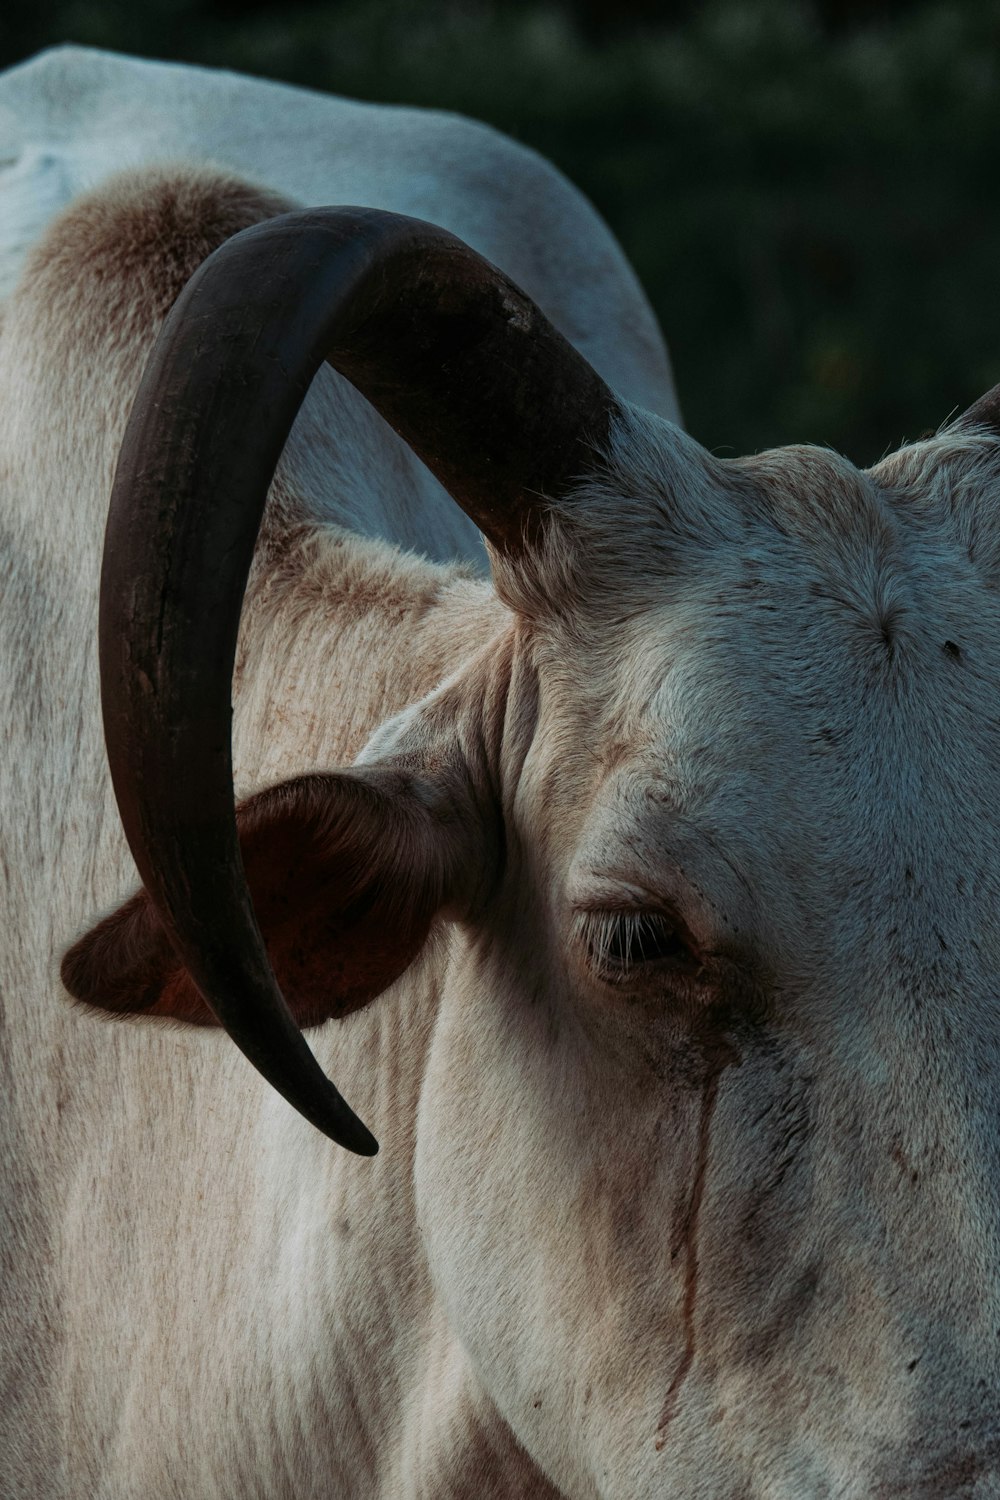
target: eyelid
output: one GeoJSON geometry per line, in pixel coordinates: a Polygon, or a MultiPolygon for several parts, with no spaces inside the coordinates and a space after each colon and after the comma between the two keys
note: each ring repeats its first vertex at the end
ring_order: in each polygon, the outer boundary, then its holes
{"type": "Polygon", "coordinates": [[[677,914],[659,907],[618,905],[613,907],[589,903],[576,908],[573,922],[574,936],[590,968],[602,978],[609,979],[645,970],[669,968],[680,970],[700,967],[702,959],[684,923],[677,914]],[[666,940],[662,952],[643,951],[643,938],[655,943],[658,929],[660,936],[666,940]],[[625,935],[624,959],[611,952],[613,946],[625,935]]]}
{"type": "Polygon", "coordinates": [[[691,951],[705,960],[728,943],[736,930],[732,921],[724,917],[717,903],[708,897],[705,883],[696,879],[682,866],[661,864],[655,887],[646,885],[634,870],[627,873],[613,867],[580,861],[570,878],[567,893],[570,914],[575,922],[577,913],[585,911],[611,913],[656,913],[676,926],[691,951]]]}
{"type": "Polygon", "coordinates": [[[673,925],[693,952],[705,954],[711,947],[708,932],[694,929],[686,911],[687,901],[682,905],[662,890],[654,890],[604,872],[591,872],[584,888],[570,893],[573,921],[586,914],[639,919],[643,917],[658,918],[673,925]]]}

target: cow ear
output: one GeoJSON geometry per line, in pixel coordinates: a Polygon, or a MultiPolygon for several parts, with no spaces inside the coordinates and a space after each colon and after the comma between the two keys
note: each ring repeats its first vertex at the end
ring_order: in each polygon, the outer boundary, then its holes
{"type": "MultiPolygon", "coordinates": [[[[376,997],[406,970],[424,945],[436,917],[467,915],[482,897],[499,847],[496,830],[458,773],[427,779],[394,769],[372,768],[305,777],[273,786],[237,808],[242,854],[258,922],[279,984],[300,1028],[346,1015],[376,997]]],[[[193,1024],[217,1024],[182,963],[145,890],[141,890],[71,947],[62,961],[62,981],[76,999],[107,1012],[171,1018],[193,1024]]]]}

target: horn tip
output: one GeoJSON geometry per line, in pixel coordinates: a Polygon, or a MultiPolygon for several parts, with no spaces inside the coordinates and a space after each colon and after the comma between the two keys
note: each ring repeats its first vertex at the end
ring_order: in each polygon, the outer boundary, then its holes
{"type": "Polygon", "coordinates": [[[314,1119],[313,1123],[330,1139],[345,1149],[363,1157],[372,1157],[379,1153],[379,1143],[365,1125],[343,1101],[338,1098],[338,1107],[328,1116],[325,1111],[322,1119],[314,1119]]]}

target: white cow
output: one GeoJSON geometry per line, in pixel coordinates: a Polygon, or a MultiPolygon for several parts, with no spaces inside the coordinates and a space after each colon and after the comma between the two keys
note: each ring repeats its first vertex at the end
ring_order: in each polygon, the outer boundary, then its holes
{"type": "Polygon", "coordinates": [[[952,429],[865,472],[805,447],[724,463],[675,426],[670,373],[647,306],[605,228],[551,168],[468,122],[324,100],[262,83],[60,51],[0,79],[0,120],[10,148],[0,205],[7,296],[0,333],[0,490],[4,549],[3,1068],[0,1469],[5,1498],[362,1497],[794,1500],[1000,1496],[1000,1042],[997,997],[1000,398],[987,397],[952,429]],[[150,895],[138,892],[105,767],[96,646],[102,525],[126,420],[163,315],[212,248],[261,220],[205,266],[170,316],[135,404],[114,489],[100,610],[106,733],[122,817],[150,895]],[[256,527],[274,459],[323,352],[383,413],[328,369],[314,380],[256,527]],[[232,670],[241,863],[233,839],[227,700],[232,670]],[[382,1145],[366,1162],[372,1138],[314,1064],[292,1019],[382,1145]],[[281,217],[291,201],[370,203],[372,209],[281,217]],[[67,1004],[55,972],[75,995],[134,1024],[106,1024],[67,1004]],[[212,1013],[322,1135],[251,1070],[212,1013]],[[446,226],[502,267],[524,291],[455,240],[398,212],[446,226]],[[478,576],[476,522],[491,541],[492,578],[478,576]]]}

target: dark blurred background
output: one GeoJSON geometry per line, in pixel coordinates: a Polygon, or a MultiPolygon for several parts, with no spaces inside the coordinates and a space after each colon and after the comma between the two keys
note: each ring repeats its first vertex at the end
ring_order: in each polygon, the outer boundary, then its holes
{"type": "Polygon", "coordinates": [[[1000,379],[1000,323],[995,286],[1000,261],[1000,3],[863,3],[859,0],[737,0],[669,5],[644,0],[423,0],[52,0],[49,4],[7,0],[0,14],[0,62],[5,66],[60,40],[237,69],[362,98],[449,108],[483,118],[548,155],[592,198],[617,232],[655,306],[670,344],[686,421],[696,437],[724,454],[805,439],[832,445],[862,464],[931,428],[1000,379]]]}

